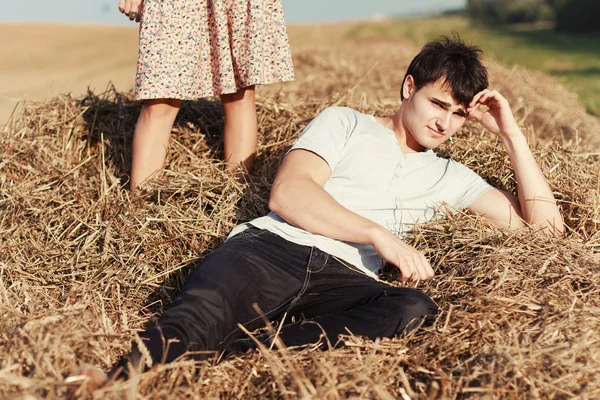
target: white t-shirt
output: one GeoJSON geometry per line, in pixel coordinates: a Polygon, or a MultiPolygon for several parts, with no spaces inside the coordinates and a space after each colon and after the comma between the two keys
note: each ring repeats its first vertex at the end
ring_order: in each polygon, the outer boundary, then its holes
{"type": "MultiPolygon", "coordinates": [[[[411,230],[414,224],[428,221],[444,212],[440,205],[444,204],[459,210],[466,208],[492,187],[473,171],[459,162],[438,157],[432,150],[418,153],[403,154],[393,131],[376,122],[375,117],[344,107],[329,107],[321,113],[306,127],[290,150],[305,149],[322,157],[333,171],[323,188],[344,207],[383,226],[398,236],[411,230]]],[[[266,216],[254,219],[249,224],[272,232],[294,243],[316,247],[349,263],[371,276],[376,276],[383,265],[383,261],[371,245],[345,242],[310,233],[288,223],[275,213],[271,212],[266,216]]],[[[246,229],[248,225],[242,224],[233,230],[230,237],[246,229]]]]}

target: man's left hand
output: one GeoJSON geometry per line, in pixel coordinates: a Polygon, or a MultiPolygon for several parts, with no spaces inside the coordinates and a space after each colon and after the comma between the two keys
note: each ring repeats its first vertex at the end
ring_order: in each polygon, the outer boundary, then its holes
{"type": "Polygon", "coordinates": [[[467,110],[470,118],[477,119],[487,129],[503,138],[508,138],[513,135],[521,134],[521,131],[513,115],[508,102],[498,91],[494,90],[485,89],[474,96],[467,110]],[[488,109],[484,111],[479,110],[480,105],[486,106],[488,109]]]}

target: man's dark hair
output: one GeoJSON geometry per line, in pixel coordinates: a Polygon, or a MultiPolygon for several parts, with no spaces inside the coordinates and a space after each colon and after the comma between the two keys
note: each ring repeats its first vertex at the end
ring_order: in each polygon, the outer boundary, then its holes
{"type": "Polygon", "coordinates": [[[402,90],[408,74],[413,76],[417,91],[429,83],[435,82],[442,78],[449,87],[456,102],[466,107],[475,95],[488,86],[487,70],[482,64],[479,58],[483,52],[479,47],[466,45],[457,35],[451,39],[443,35],[440,39],[428,42],[411,62],[404,78],[400,92],[402,101],[404,98],[402,90]]]}

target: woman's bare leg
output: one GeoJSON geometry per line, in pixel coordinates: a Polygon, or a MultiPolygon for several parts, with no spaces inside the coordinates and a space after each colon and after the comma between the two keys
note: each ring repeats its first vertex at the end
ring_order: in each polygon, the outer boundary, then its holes
{"type": "Polygon", "coordinates": [[[242,164],[244,170],[250,171],[252,167],[257,147],[258,133],[254,86],[250,86],[232,94],[221,95],[221,99],[224,107],[225,115],[224,140],[224,159],[231,169],[235,169],[242,164]]]}
{"type": "Polygon", "coordinates": [[[175,119],[183,101],[175,99],[154,99],[152,100],[145,100],[134,131],[130,187],[131,191],[135,192],[138,185],[156,174],[162,169],[167,155],[170,135],[175,119]]]}

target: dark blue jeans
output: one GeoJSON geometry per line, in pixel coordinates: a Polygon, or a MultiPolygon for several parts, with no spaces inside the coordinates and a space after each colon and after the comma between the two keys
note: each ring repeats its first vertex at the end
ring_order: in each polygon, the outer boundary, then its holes
{"type": "MultiPolygon", "coordinates": [[[[151,355],[154,363],[171,362],[189,350],[198,358],[204,358],[222,352],[238,352],[254,346],[237,324],[241,324],[250,332],[264,326],[264,318],[284,324],[279,336],[288,347],[314,343],[337,345],[339,335],[350,333],[372,339],[395,336],[425,323],[430,323],[437,311],[437,306],[426,294],[413,289],[395,287],[367,276],[353,267],[347,266],[334,257],[318,249],[292,243],[268,231],[252,227],[230,239],[209,255],[193,271],[186,281],[180,294],[163,314],[156,325],[140,335],[151,355]],[[253,304],[257,304],[263,315],[258,314],[253,304]]],[[[135,345],[129,359],[139,359],[139,350],[135,345]]],[[[268,340],[267,335],[260,335],[261,340],[268,340]]]]}

